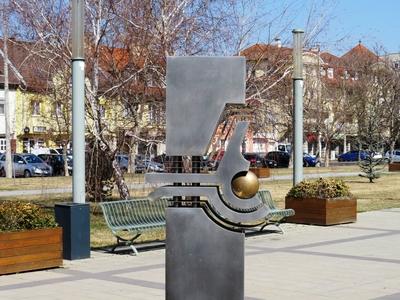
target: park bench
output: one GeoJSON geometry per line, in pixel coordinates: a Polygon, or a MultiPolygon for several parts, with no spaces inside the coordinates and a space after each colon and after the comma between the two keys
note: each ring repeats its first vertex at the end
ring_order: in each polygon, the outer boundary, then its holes
{"type": "Polygon", "coordinates": [[[282,222],[288,217],[295,215],[295,211],[292,209],[279,209],[276,207],[271,195],[269,191],[267,190],[260,190],[259,189],[258,194],[263,203],[270,211],[266,217],[265,223],[261,226],[260,231],[262,231],[265,227],[269,225],[273,225],[277,227],[278,228],[280,233],[284,233],[283,229],[280,227],[280,223],[282,222]]]}
{"type": "Polygon", "coordinates": [[[117,239],[117,245],[114,246],[111,251],[114,252],[116,248],[123,245],[131,248],[137,256],[138,252],[133,243],[144,231],[149,230],[163,228],[165,227],[165,210],[168,205],[168,201],[166,198],[162,198],[155,201],[151,201],[147,199],[140,199],[124,200],[104,202],[100,203],[106,223],[111,230],[113,234],[117,239]],[[133,238],[124,238],[120,236],[123,231],[133,233],[133,238]]]}

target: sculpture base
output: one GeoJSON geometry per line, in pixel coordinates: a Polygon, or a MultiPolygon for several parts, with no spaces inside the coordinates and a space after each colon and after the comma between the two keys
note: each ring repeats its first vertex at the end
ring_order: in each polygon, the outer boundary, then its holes
{"type": "Polygon", "coordinates": [[[202,208],[166,208],[167,240],[166,247],[166,300],[173,300],[244,300],[244,234],[225,229],[213,222],[205,213],[202,208]]]}

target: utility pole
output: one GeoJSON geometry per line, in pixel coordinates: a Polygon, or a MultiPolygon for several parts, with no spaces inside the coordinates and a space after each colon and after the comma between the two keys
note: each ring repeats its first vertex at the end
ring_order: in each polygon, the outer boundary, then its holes
{"type": "Polygon", "coordinates": [[[293,88],[294,109],[293,114],[293,132],[294,136],[293,139],[294,143],[293,156],[294,160],[293,169],[293,186],[303,180],[303,63],[302,59],[303,39],[304,30],[299,29],[295,29],[292,31],[293,35],[293,88]]]}
{"type": "Polygon", "coordinates": [[[6,146],[5,173],[7,178],[12,178],[12,166],[11,143],[11,119],[10,112],[9,89],[8,64],[8,14],[7,16],[8,11],[7,6],[8,8],[8,3],[3,3],[3,14],[2,18],[3,24],[3,36],[4,68],[4,89],[5,111],[5,124],[6,146]]]}

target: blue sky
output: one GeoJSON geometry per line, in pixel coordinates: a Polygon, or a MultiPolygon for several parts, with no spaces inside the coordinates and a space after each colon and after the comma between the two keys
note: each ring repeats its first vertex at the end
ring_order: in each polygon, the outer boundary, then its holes
{"type": "MultiPolygon", "coordinates": [[[[330,9],[331,18],[328,26],[328,30],[321,33],[317,40],[321,42],[323,48],[325,48],[335,54],[340,55],[344,53],[357,44],[360,39],[364,45],[372,49],[381,46],[389,53],[400,52],[400,0],[332,0],[327,2],[333,3],[330,9]]],[[[306,20],[305,14],[296,19],[295,23],[299,27],[305,26],[306,20]]],[[[322,0],[302,0],[304,4],[308,2],[308,4],[302,7],[306,7],[312,3],[322,2],[322,0]]]]}

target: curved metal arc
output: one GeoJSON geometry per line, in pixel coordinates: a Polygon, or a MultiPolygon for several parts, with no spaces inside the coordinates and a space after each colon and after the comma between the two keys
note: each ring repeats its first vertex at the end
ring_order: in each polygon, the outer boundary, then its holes
{"type": "Polygon", "coordinates": [[[249,122],[245,121],[239,121],[236,126],[234,132],[215,175],[218,179],[218,181],[221,185],[221,189],[224,196],[222,199],[227,205],[233,209],[248,210],[256,210],[263,202],[256,196],[245,200],[238,197],[233,193],[231,186],[231,181],[236,174],[242,172],[246,172],[249,170],[250,162],[245,159],[239,150],[248,127],[249,122]]]}
{"type": "Polygon", "coordinates": [[[270,211],[266,206],[260,206],[256,211],[248,212],[240,212],[234,211],[224,205],[220,198],[218,192],[218,186],[203,186],[199,187],[193,186],[165,186],[161,187],[149,194],[149,199],[154,200],[162,197],[185,196],[202,196],[207,197],[210,204],[215,210],[218,215],[223,219],[225,219],[231,223],[236,224],[240,226],[241,223],[255,223],[264,220],[270,211]]]}

